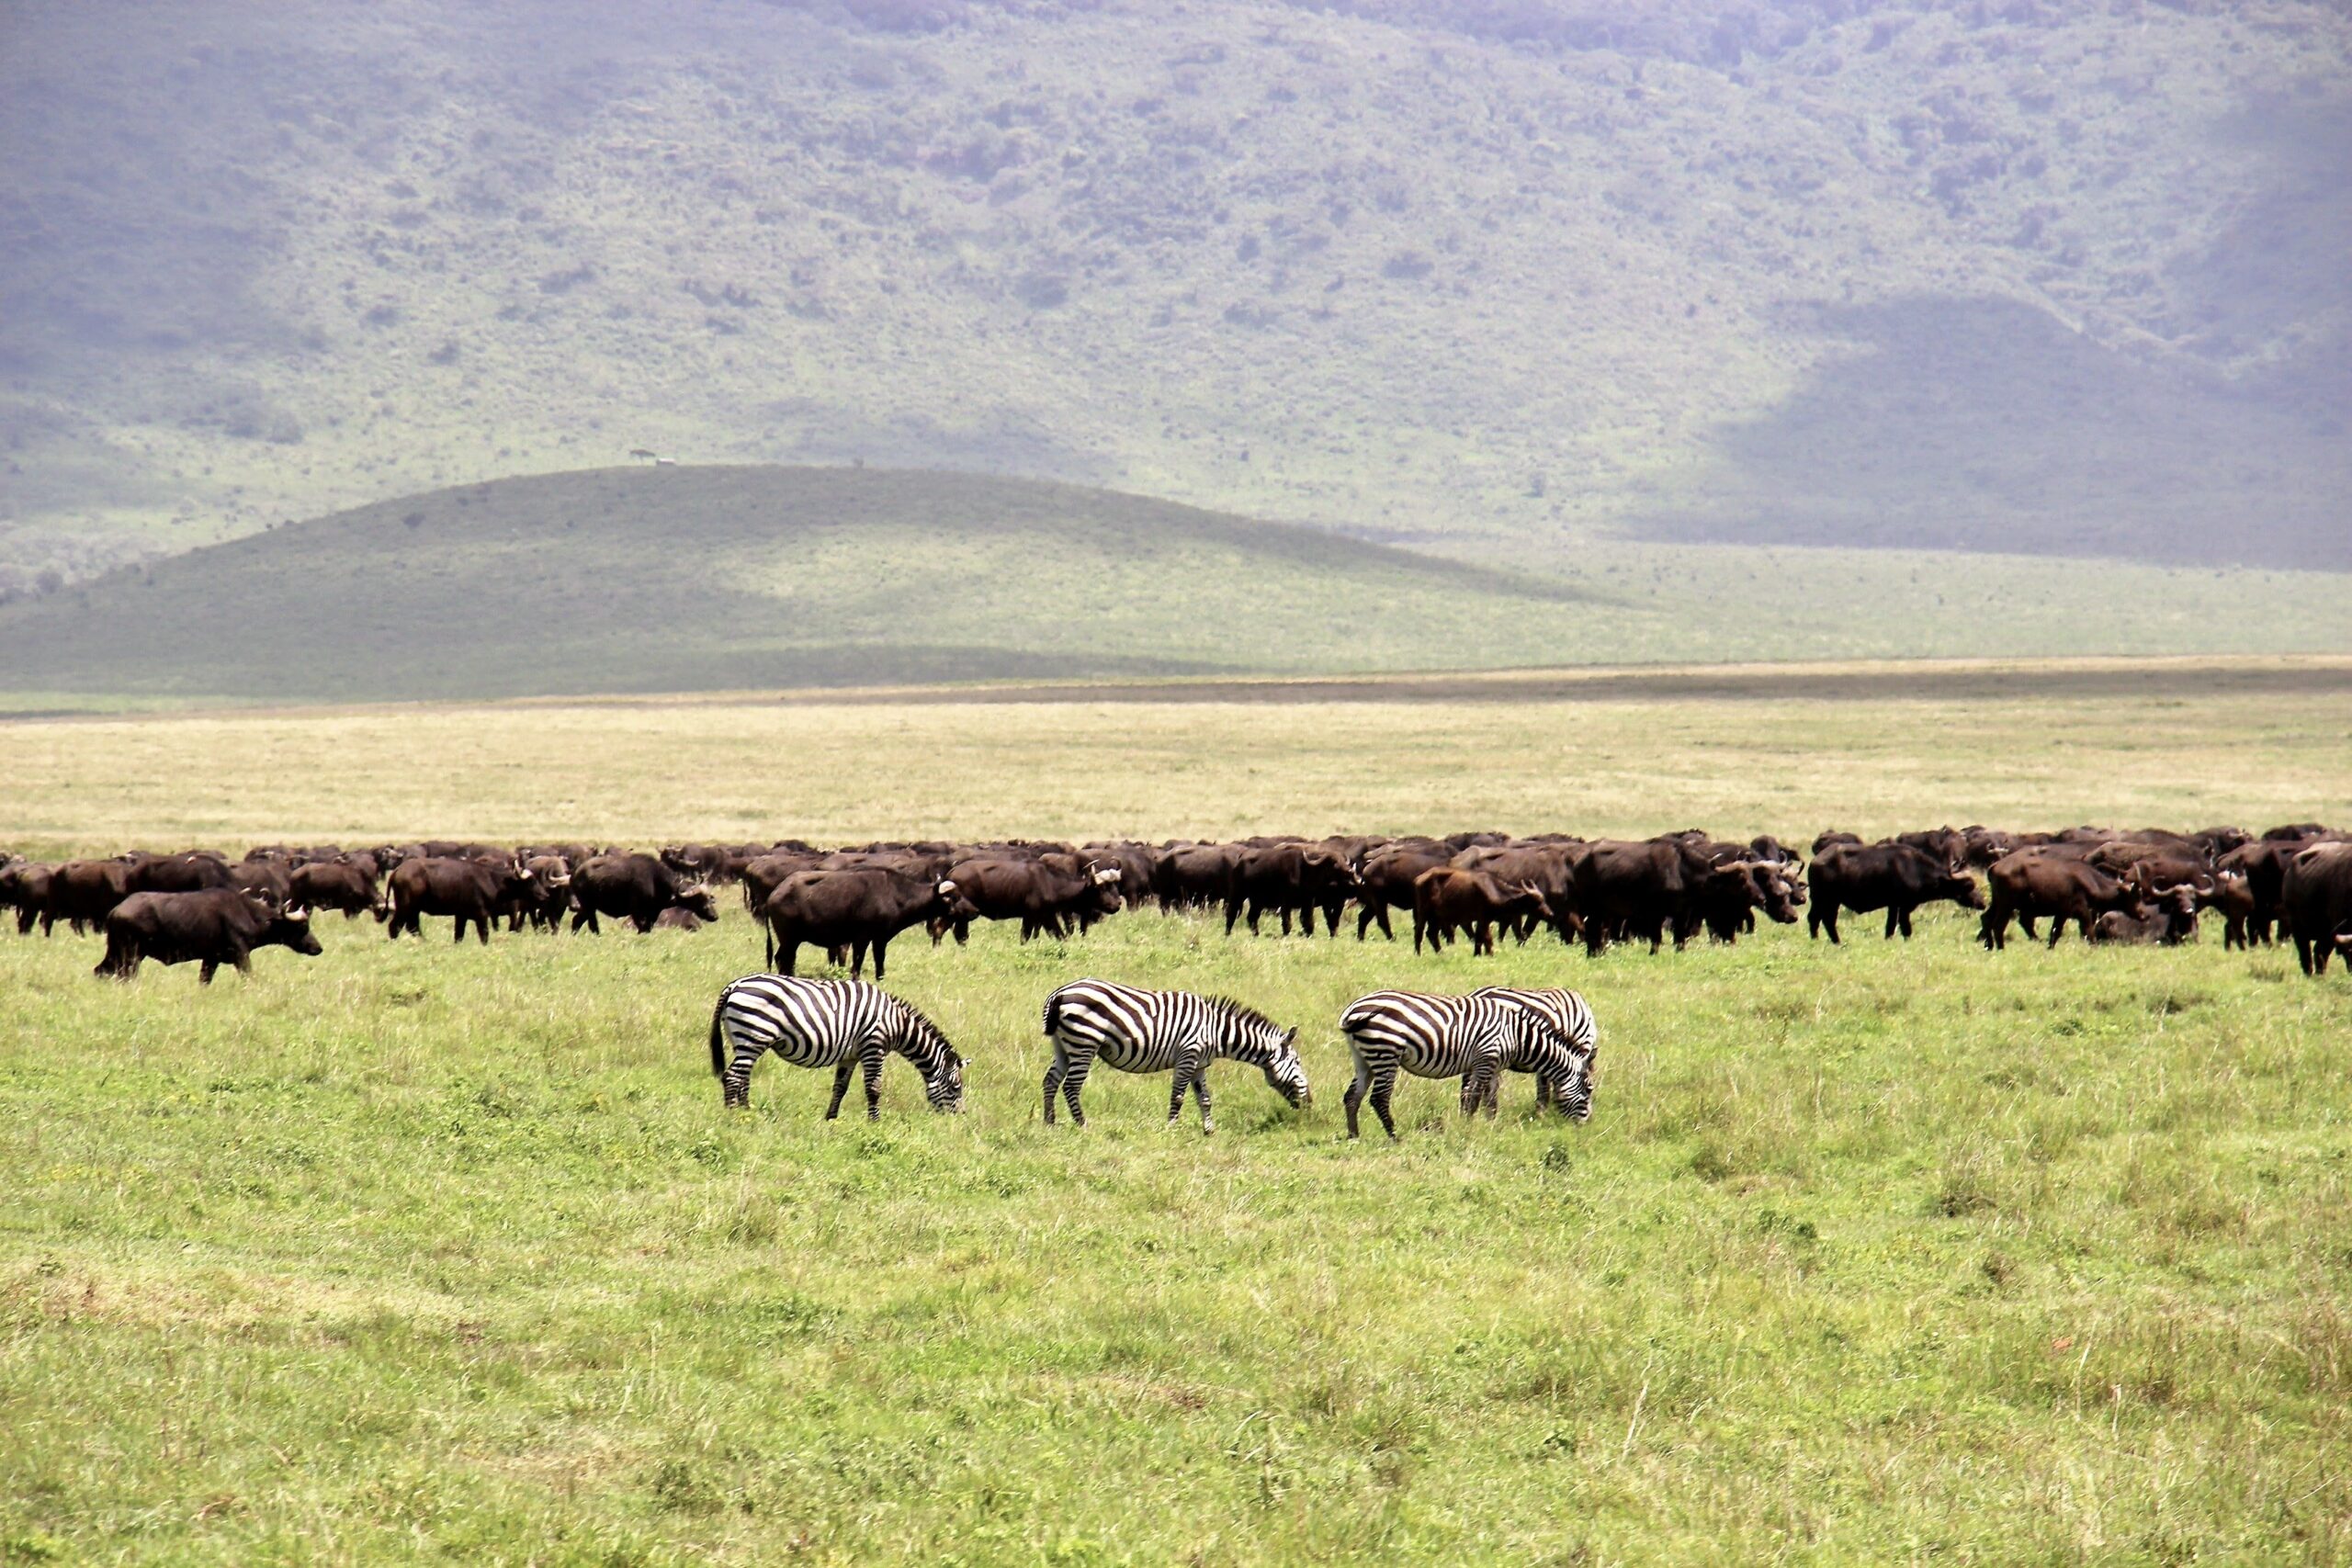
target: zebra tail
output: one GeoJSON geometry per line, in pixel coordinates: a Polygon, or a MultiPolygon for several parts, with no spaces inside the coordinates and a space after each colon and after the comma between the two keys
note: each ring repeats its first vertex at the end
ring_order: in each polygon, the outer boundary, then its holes
{"type": "Polygon", "coordinates": [[[723,1025],[723,1014],[727,994],[722,992],[719,1001],[715,1005],[710,1026],[708,1041],[712,1071],[716,1077],[724,1077],[726,1066],[726,1039],[723,1025]]]}
{"type": "Polygon", "coordinates": [[[1058,989],[1047,999],[1043,1015],[1043,1032],[1048,1036],[1055,1035],[1058,1028],[1059,1013],[1063,998],[1062,992],[1058,989]]]}

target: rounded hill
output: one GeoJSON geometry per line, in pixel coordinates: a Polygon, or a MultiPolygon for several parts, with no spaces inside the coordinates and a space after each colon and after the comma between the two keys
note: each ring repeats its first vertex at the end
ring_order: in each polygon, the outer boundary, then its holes
{"type": "Polygon", "coordinates": [[[108,575],[54,598],[0,611],[0,664],[12,689],[141,696],[356,701],[869,684],[991,679],[1384,669],[1559,660],[1575,631],[1577,590],[1296,526],[1264,523],[1110,491],[973,475],[846,468],[666,466],[589,470],[474,483],[358,508],[108,575]]]}

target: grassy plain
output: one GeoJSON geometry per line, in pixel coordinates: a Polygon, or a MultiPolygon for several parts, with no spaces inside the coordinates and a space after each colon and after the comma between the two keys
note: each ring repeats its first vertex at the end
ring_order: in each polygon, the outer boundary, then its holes
{"type": "MultiPolygon", "coordinates": [[[[72,1561],[1263,1562],[1312,1561],[2257,1560],[2352,1558],[2352,1257],[2341,1224],[2352,1167],[2341,1066],[2352,986],[2305,982],[2278,953],[1976,950],[1952,913],[1905,947],[1865,934],[1836,952],[1773,929],[1736,948],[1586,960],[1545,941],[1483,963],[1341,941],[1225,940],[1203,921],[1123,916],[1080,942],[898,951],[891,986],[932,1012],[973,1061],[969,1113],[935,1121],[894,1068],[880,1125],[821,1122],[819,1076],[763,1068],[749,1116],[722,1116],[700,1040],[711,995],[757,957],[741,914],[699,934],[388,944],[373,926],[330,921],[320,959],[264,953],[250,983],[153,970],[119,992],[88,977],[94,942],[0,939],[0,1556],[72,1561]],[[1340,1140],[1340,1005],[1385,983],[1453,988],[1503,978],[1582,987],[1605,1028],[1596,1116],[1580,1129],[1533,1119],[1521,1083],[1498,1124],[1460,1126],[1434,1085],[1408,1085],[1396,1148],[1340,1140]],[[1319,1102],[1296,1117],[1245,1074],[1219,1077],[1220,1133],[1164,1132],[1162,1084],[1098,1075],[1087,1134],[1038,1123],[1039,1000],[1081,972],[1237,993],[1298,1024],[1319,1102]]],[[[1973,697],[1958,688],[1905,699],[605,705],[11,724],[0,818],[51,846],[411,830],[653,837],[671,831],[1233,831],[1355,826],[1882,828],[1947,819],[2352,818],[2352,738],[2340,694],[1973,697]]]]}

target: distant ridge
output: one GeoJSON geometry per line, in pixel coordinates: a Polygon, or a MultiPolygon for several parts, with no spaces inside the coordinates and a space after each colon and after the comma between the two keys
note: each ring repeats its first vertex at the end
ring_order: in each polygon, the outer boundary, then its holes
{"type": "Polygon", "coordinates": [[[386,700],[1457,665],[1515,652],[1525,661],[1555,660],[1585,592],[1294,525],[1258,522],[1114,492],[1030,480],[881,469],[668,466],[587,470],[467,485],[370,505],[114,573],[48,600],[0,611],[0,688],[141,695],[310,700],[386,700]]]}

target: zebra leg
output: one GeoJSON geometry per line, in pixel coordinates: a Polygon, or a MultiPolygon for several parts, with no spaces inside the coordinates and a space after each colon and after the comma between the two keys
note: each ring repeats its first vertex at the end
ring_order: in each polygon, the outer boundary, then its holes
{"type": "Polygon", "coordinates": [[[1086,1125],[1081,1104],[1083,1084],[1093,1061],[1090,1052],[1077,1055],[1069,1063],[1063,1080],[1063,1091],[1074,1125],[1081,1129],[1086,1125]]]}
{"type": "Polygon", "coordinates": [[[1193,1092],[1202,1116],[1202,1129],[1204,1134],[1212,1134],[1214,1130],[1211,1099],[1206,1076],[1207,1064],[1204,1062],[1195,1070],[1193,1080],[1193,1092]]]}
{"type": "Polygon", "coordinates": [[[831,1121],[836,1119],[846,1094],[856,1062],[854,1058],[846,1057],[837,1066],[830,1103],[824,1120],[831,1121]]]}
{"type": "Polygon", "coordinates": [[[1043,1079],[1043,1118],[1046,1124],[1053,1125],[1057,1119],[1057,1093],[1067,1073],[1068,1066],[1066,1055],[1060,1042],[1056,1040],[1052,1057],[1043,1079]]]}
{"type": "Polygon", "coordinates": [[[1390,1109],[1391,1099],[1397,1074],[1397,1065],[1392,1061],[1384,1065],[1374,1079],[1369,1097],[1374,1110],[1389,1139],[1396,1142],[1397,1136],[1390,1109]]]}
{"type": "Polygon", "coordinates": [[[868,1122],[879,1122],[880,1085],[885,1055],[878,1046],[869,1044],[861,1053],[868,1122]]]}

